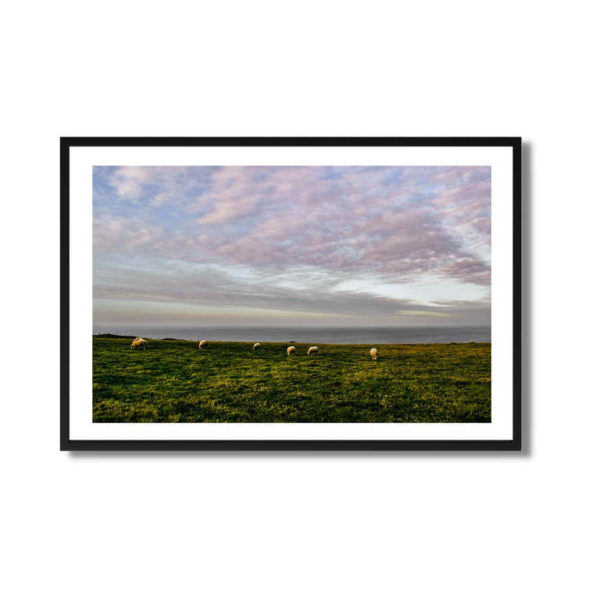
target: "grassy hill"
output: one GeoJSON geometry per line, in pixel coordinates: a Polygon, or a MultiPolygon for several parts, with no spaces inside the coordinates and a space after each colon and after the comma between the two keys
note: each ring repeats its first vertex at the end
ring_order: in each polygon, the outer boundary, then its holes
{"type": "Polygon", "coordinates": [[[453,344],[375,345],[379,351],[379,360],[373,362],[368,353],[372,345],[319,344],[320,354],[310,357],[306,355],[309,344],[295,344],[298,353],[288,358],[285,351],[289,343],[263,343],[259,351],[253,353],[251,342],[210,342],[207,348],[199,351],[197,342],[177,340],[149,340],[147,350],[130,351],[131,338],[94,336],[93,344],[93,418],[96,422],[489,422],[491,418],[491,345],[487,343],[453,344]]]}

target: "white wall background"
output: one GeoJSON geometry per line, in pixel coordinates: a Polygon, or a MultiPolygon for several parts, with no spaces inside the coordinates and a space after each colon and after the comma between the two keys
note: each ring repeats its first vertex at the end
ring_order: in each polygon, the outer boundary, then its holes
{"type": "Polygon", "coordinates": [[[10,2],[0,8],[0,41],[2,61],[1,161],[2,353],[3,394],[0,402],[2,574],[0,592],[6,598],[124,599],[137,598],[366,598],[455,599],[598,598],[598,433],[600,416],[598,386],[598,148],[599,120],[597,16],[592,2],[324,2],[134,2],[106,0],[102,2],[10,2]],[[526,315],[528,451],[521,455],[235,455],[167,454],[72,455],[58,452],[58,137],[62,135],[522,135],[527,142],[525,194],[530,264],[526,269],[526,315]]]}

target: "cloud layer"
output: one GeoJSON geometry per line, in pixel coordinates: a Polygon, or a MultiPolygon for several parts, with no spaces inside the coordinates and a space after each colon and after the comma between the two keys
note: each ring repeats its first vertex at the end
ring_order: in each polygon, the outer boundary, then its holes
{"type": "Polygon", "coordinates": [[[203,306],[230,306],[368,317],[399,325],[412,321],[489,322],[491,173],[489,167],[95,167],[94,172],[94,296],[99,299],[169,302],[203,306]]]}

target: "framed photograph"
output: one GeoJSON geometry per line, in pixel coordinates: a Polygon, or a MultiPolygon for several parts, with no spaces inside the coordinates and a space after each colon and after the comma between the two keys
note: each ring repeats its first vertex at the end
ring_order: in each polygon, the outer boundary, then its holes
{"type": "Polygon", "coordinates": [[[520,234],[521,139],[517,138],[61,138],[61,450],[521,450],[520,340],[520,234]]]}

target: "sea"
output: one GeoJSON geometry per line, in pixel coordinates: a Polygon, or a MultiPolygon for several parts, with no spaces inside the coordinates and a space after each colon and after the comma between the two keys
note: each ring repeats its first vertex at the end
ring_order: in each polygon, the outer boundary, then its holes
{"type": "Polygon", "coordinates": [[[320,344],[420,344],[460,342],[491,342],[491,326],[454,326],[434,327],[430,326],[394,327],[363,327],[359,328],[341,327],[214,327],[207,326],[191,327],[141,326],[135,329],[126,328],[98,328],[93,333],[108,333],[154,338],[172,338],[189,340],[236,341],[253,341],[320,344]]]}

